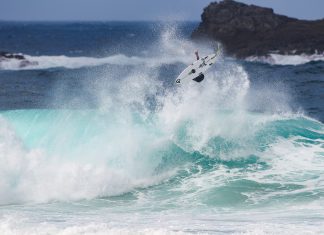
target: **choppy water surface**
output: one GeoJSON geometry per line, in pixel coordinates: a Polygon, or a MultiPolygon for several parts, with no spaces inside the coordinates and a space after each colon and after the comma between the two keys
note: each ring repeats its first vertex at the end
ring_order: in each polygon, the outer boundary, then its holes
{"type": "Polygon", "coordinates": [[[175,77],[195,58],[193,53],[197,47],[202,55],[212,52],[211,46],[196,44],[188,39],[195,24],[125,23],[37,23],[0,23],[0,50],[23,53],[27,59],[37,63],[21,68],[19,61],[0,61],[0,234],[237,234],[318,234],[323,231],[324,211],[323,203],[324,189],[324,112],[324,62],[317,61],[296,65],[273,65],[256,62],[240,61],[221,55],[218,62],[201,83],[188,83],[178,87],[174,83],[175,77]]]}

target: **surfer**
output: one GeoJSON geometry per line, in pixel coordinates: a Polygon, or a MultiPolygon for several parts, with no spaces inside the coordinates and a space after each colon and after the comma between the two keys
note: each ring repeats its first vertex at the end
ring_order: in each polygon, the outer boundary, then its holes
{"type": "Polygon", "coordinates": [[[198,50],[195,51],[196,59],[199,60],[200,59],[199,55],[198,50]]]}
{"type": "Polygon", "coordinates": [[[180,75],[176,79],[175,83],[180,84],[182,83],[182,80],[192,80],[197,82],[201,82],[204,78],[205,77],[205,73],[216,61],[218,53],[218,49],[217,49],[214,54],[210,54],[201,58],[200,57],[197,49],[195,52],[194,51],[197,60],[190,65],[182,71],[180,75]]]}

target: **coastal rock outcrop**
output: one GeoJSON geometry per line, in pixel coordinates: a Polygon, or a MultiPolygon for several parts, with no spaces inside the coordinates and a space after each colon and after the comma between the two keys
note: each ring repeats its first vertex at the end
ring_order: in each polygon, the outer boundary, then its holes
{"type": "Polygon", "coordinates": [[[244,58],[250,56],[265,56],[270,53],[287,54],[319,54],[324,53],[324,19],[315,21],[301,20],[281,15],[275,14],[273,9],[240,3],[233,0],[224,0],[220,2],[214,2],[205,8],[201,17],[202,21],[197,28],[192,34],[192,39],[210,39],[218,41],[222,43],[227,53],[240,58],[244,58]]]}
{"type": "Polygon", "coordinates": [[[0,69],[1,67],[1,63],[4,62],[8,62],[12,60],[14,60],[18,62],[18,67],[22,68],[28,66],[35,65],[39,64],[38,63],[34,61],[30,61],[26,59],[26,57],[20,54],[11,53],[5,52],[0,52],[0,69]]]}
{"type": "Polygon", "coordinates": [[[27,59],[22,55],[20,54],[16,54],[5,52],[0,52],[0,61],[6,59],[14,59],[23,60],[27,59]]]}

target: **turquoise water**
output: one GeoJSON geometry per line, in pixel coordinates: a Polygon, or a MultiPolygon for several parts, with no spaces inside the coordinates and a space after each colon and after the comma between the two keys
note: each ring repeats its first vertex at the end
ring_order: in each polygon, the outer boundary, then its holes
{"type": "MultiPolygon", "coordinates": [[[[322,120],[321,84],[322,62],[296,66],[275,66],[239,61],[222,55],[202,83],[190,83],[175,87],[174,79],[188,63],[192,63],[192,52],[199,46],[201,54],[208,54],[212,48],[194,43],[184,38],[173,27],[158,33],[147,23],[138,23],[135,32],[132,24],[95,24],[99,28],[87,27],[81,24],[53,25],[51,30],[61,36],[68,35],[66,47],[46,49],[48,42],[25,49],[41,63],[35,68],[17,68],[0,70],[1,89],[0,110],[0,234],[46,235],[161,234],[319,234],[323,232],[324,210],[324,126],[322,120]],[[98,37],[108,29],[114,32],[109,40],[115,41],[125,33],[135,33],[121,45],[108,47],[106,58],[89,58],[92,46],[87,48],[87,36],[76,43],[70,27],[93,31],[98,37]],[[85,48],[80,57],[73,57],[77,51],[68,52],[69,44],[85,48]],[[147,45],[141,40],[149,34],[151,44],[147,45]],[[30,51],[38,51],[49,57],[35,55],[30,51]]],[[[47,27],[30,25],[20,29],[9,25],[6,30],[27,30],[34,37],[44,37],[47,27]]]]}
{"type": "MultiPolygon", "coordinates": [[[[305,232],[310,229],[315,233],[321,230],[323,221],[322,206],[324,193],[322,176],[324,139],[323,124],[315,120],[307,118],[302,115],[266,115],[258,113],[238,113],[218,110],[220,123],[211,122],[211,133],[206,137],[206,131],[197,132],[195,120],[187,120],[174,126],[172,130],[167,130],[161,125],[164,109],[148,117],[133,113],[126,117],[99,110],[18,110],[1,112],[2,131],[2,141],[1,152],[5,151],[8,155],[2,155],[2,162],[8,162],[1,168],[1,187],[6,189],[6,193],[1,195],[2,212],[7,216],[2,225],[13,226],[18,231],[23,231],[29,234],[72,234],[76,233],[95,234],[166,234],[179,232],[210,233],[276,233],[284,229],[294,232],[305,232]],[[234,115],[244,115],[244,123],[235,123],[234,115]],[[230,120],[234,119],[233,126],[218,126],[230,120]],[[298,221],[311,221],[301,226],[298,221]]],[[[2,231],[8,231],[8,227],[1,227],[2,231]]]]}

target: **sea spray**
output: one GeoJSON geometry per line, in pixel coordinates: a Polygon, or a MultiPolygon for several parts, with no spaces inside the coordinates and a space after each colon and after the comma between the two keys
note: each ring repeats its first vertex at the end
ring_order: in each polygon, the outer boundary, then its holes
{"type": "Polygon", "coordinates": [[[174,80],[181,71],[194,60],[194,50],[199,49],[201,55],[208,54],[214,48],[193,43],[180,36],[176,29],[166,27],[156,41],[151,44],[146,41],[150,31],[140,41],[147,49],[141,52],[133,42],[139,32],[127,32],[135,35],[124,47],[132,44],[132,51],[126,53],[113,48],[114,53],[102,56],[103,62],[91,55],[73,57],[65,53],[65,58],[55,57],[63,53],[58,52],[46,59],[39,55],[33,55],[33,59],[39,60],[39,66],[32,69],[2,70],[0,74],[4,87],[0,92],[8,108],[0,113],[0,204],[0,233],[7,234],[155,234],[193,233],[202,234],[229,233],[239,234],[318,233],[323,230],[323,123],[309,117],[307,111],[297,112],[292,106],[293,102],[300,106],[287,86],[297,83],[296,89],[305,88],[302,98],[310,97],[316,109],[322,107],[314,101],[321,96],[308,91],[310,84],[320,88],[321,62],[299,66],[273,66],[221,57],[201,84],[193,83],[187,86],[175,86],[174,80]],[[35,104],[41,99],[48,105],[41,109],[35,104]]]}

